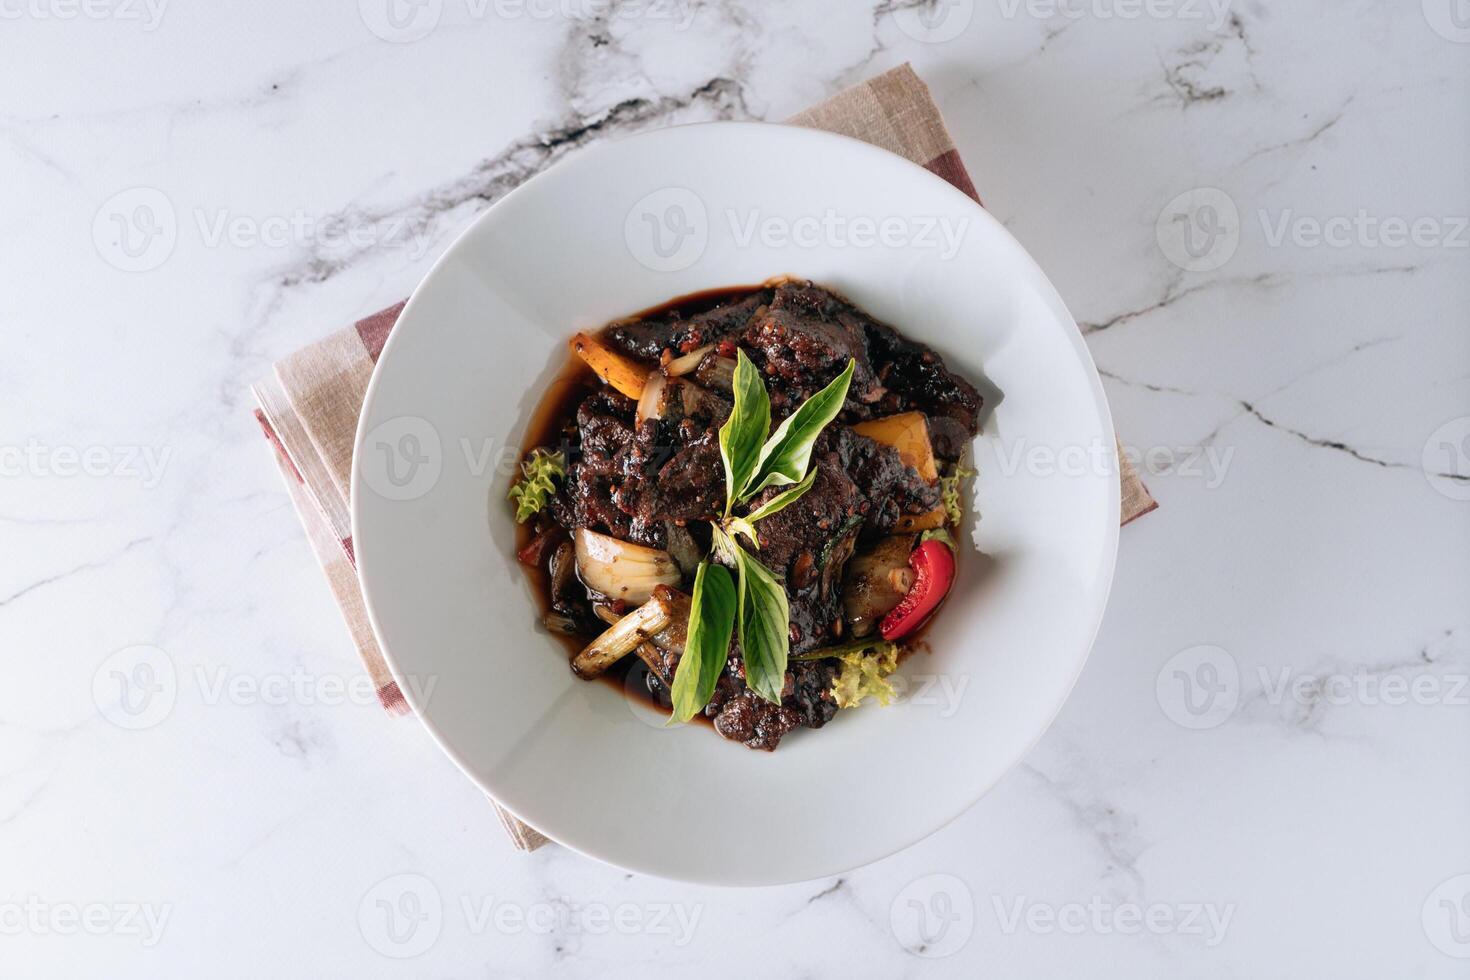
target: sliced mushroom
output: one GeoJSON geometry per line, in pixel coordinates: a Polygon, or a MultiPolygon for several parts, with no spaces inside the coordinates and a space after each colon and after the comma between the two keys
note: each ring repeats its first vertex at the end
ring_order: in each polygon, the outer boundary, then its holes
{"type": "Polygon", "coordinates": [[[664,523],[668,551],[687,578],[692,577],[695,573],[702,556],[696,541],[687,527],[681,526],[671,520],[664,523]]]}
{"type": "Polygon", "coordinates": [[[883,538],[871,551],[854,556],[849,562],[843,593],[844,615],[853,635],[858,637],[867,636],[875,630],[879,621],[900,602],[907,590],[906,582],[910,583],[908,563],[913,543],[913,535],[901,534],[883,538]]]}
{"type": "Polygon", "coordinates": [[[737,362],[735,358],[723,357],[712,353],[704,357],[694,372],[694,377],[700,384],[712,389],[728,393],[733,391],[734,372],[737,362]]]}

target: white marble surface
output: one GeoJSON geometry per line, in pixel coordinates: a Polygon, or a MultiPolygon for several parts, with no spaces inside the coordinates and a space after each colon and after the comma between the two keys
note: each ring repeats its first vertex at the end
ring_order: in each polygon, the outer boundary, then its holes
{"type": "Polygon", "coordinates": [[[0,556],[0,974],[33,977],[278,976],[931,976],[1450,977],[1470,974],[1470,732],[1470,278],[1467,274],[1470,50],[1447,1],[1240,0],[1218,12],[1201,0],[952,1],[927,41],[903,0],[678,4],[606,17],[595,2],[425,0],[406,36],[387,27],[381,0],[337,4],[0,1],[0,556]],[[483,800],[410,721],[391,721],[349,689],[354,656],[250,414],[247,385],[287,351],[404,295],[456,230],[514,182],[579,145],[632,129],[712,117],[776,118],[906,59],[929,81],[987,202],[1046,268],[1089,333],[1124,440],[1151,455],[1161,511],[1125,530],[1112,602],[1088,668],[1054,727],[1020,768],[961,819],[913,849],[838,879],[757,891],[695,888],[618,872],[558,848],[515,854],[483,800]],[[140,643],[164,650],[177,682],[140,715],[117,712],[110,656],[140,643]],[[136,238],[133,257],[117,247],[112,215],[140,223],[162,194],[177,220],[175,237],[136,238]],[[415,932],[407,927],[405,892],[428,895],[415,932]],[[362,232],[356,245],[332,238],[333,221],[362,232]]]}

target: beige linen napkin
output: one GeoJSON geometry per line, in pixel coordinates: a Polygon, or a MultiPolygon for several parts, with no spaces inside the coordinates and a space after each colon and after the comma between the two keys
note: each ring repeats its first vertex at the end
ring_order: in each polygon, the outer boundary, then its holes
{"type": "MultiPolygon", "coordinates": [[[[348,502],[352,450],[358,416],[373,367],[404,304],[400,303],[334,333],[275,364],[273,376],[252,387],[259,406],[256,417],[271,443],[297,512],[385,710],[398,716],[410,709],[387,667],[368,621],[355,570],[348,502]]],[[[847,90],[790,120],[793,124],[832,131],[864,140],[924,166],[976,199],[980,200],[927,88],[907,64],[847,90]]],[[[1120,456],[1123,524],[1158,507],[1127,459],[1120,456]]],[[[517,848],[532,851],[549,840],[496,804],[495,808],[517,848]]]]}

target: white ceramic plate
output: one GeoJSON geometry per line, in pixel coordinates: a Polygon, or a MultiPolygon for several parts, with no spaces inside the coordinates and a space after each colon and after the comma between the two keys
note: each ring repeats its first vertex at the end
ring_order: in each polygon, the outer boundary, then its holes
{"type": "Polygon", "coordinates": [[[1049,725],[1082,668],[1103,612],[1114,564],[1120,510],[1111,422],[1099,379],[1071,317],[1043,273],[999,223],[947,182],[891,154],[845,137],[773,124],[719,123],[665,129],[586,149],[525,184],[480,216],[425,277],[403,312],[372,377],[357,436],[352,492],[354,542],[367,605],[382,649],[420,720],[471,779],[524,820],[579,852],[640,872],[709,883],[762,884],[810,879],[871,862],[929,835],[966,809],[1016,763],[1049,725]],[[662,718],[607,685],[574,679],[562,645],[539,628],[536,599],[513,556],[514,524],[505,496],[527,425],[549,379],[564,366],[571,333],[703,288],[761,282],[781,273],[814,279],[934,348],[988,393],[966,543],[957,585],[927,637],[931,650],[904,663],[909,695],[900,704],[843,711],[825,730],[792,732],[774,754],[748,750],[697,724],[665,730],[662,718]]]}

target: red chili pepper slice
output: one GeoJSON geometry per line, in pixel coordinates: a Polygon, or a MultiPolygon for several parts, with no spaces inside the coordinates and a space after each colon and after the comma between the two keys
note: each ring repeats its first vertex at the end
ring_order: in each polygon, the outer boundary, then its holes
{"type": "Polygon", "coordinates": [[[915,573],[915,581],[898,605],[884,617],[879,626],[880,633],[885,640],[897,640],[911,633],[923,623],[946,596],[954,580],[956,565],[953,550],[940,539],[923,540],[910,554],[909,564],[915,573]]]}

